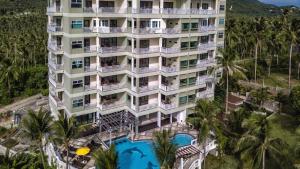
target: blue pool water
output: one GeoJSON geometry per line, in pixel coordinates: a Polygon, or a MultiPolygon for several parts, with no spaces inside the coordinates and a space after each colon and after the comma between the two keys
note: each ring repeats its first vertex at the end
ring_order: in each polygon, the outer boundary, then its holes
{"type": "MultiPolygon", "coordinates": [[[[149,140],[147,140],[137,141],[133,142],[126,138],[121,138],[114,141],[113,142],[116,146],[116,150],[118,154],[118,165],[119,169],[158,169],[160,168],[159,163],[155,155],[153,141],[149,140]]],[[[170,140],[174,143],[179,147],[185,146],[190,144],[193,138],[191,135],[185,134],[177,134],[170,140]]]]}

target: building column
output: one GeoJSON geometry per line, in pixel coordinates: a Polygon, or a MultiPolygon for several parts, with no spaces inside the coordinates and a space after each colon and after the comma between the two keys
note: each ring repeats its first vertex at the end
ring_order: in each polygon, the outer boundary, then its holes
{"type": "Polygon", "coordinates": [[[157,126],[160,127],[161,127],[161,112],[157,112],[157,126]]]}
{"type": "Polygon", "coordinates": [[[137,116],[135,119],[135,134],[138,134],[138,126],[139,120],[137,116]]]}
{"type": "Polygon", "coordinates": [[[170,124],[174,123],[173,122],[173,113],[171,113],[170,116],[170,124]]]}

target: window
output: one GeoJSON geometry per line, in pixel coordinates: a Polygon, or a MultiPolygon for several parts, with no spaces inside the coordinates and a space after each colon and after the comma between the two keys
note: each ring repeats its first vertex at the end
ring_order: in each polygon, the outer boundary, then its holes
{"type": "Polygon", "coordinates": [[[71,0],[71,8],[81,8],[82,6],[82,0],[71,0]]]}
{"type": "Polygon", "coordinates": [[[225,23],[225,19],[224,18],[220,18],[219,21],[219,25],[224,25],[225,23]]]}
{"type": "Polygon", "coordinates": [[[198,30],[198,23],[191,23],[191,30],[198,30]]]}
{"type": "Polygon", "coordinates": [[[83,105],[83,99],[76,99],[78,100],[73,100],[73,104],[72,102],[73,108],[82,107],[83,105]]]}
{"type": "Polygon", "coordinates": [[[128,27],[132,27],[132,21],[128,20],[127,23],[128,27]]]}
{"type": "Polygon", "coordinates": [[[72,21],[71,28],[74,29],[81,29],[83,26],[83,21],[79,20],[74,20],[76,21],[72,21]]]}
{"type": "Polygon", "coordinates": [[[182,30],[185,31],[189,30],[190,24],[188,23],[182,23],[182,30]]]}
{"type": "Polygon", "coordinates": [[[223,32],[219,32],[218,34],[218,38],[221,39],[225,38],[224,37],[224,33],[223,32]]]}
{"type": "Polygon", "coordinates": [[[199,42],[195,41],[191,41],[193,42],[190,42],[190,49],[194,49],[197,48],[197,43],[199,42]]]}
{"type": "Polygon", "coordinates": [[[196,77],[192,77],[188,79],[188,85],[195,85],[196,83],[196,77]]]}
{"type": "Polygon", "coordinates": [[[109,27],[109,21],[107,20],[101,20],[100,22],[100,26],[103,27],[109,27]]]}
{"type": "Polygon", "coordinates": [[[180,68],[187,68],[188,66],[188,61],[186,59],[185,61],[181,61],[180,64],[180,68]]]}
{"type": "Polygon", "coordinates": [[[160,22],[158,21],[152,21],[152,28],[159,28],[160,26],[160,22]]]}
{"type": "Polygon", "coordinates": [[[76,60],[72,61],[72,69],[76,69],[84,67],[83,66],[83,61],[81,60],[76,60]]]}
{"type": "Polygon", "coordinates": [[[202,9],[206,9],[204,10],[208,9],[209,5],[208,3],[202,3],[202,9]]]}
{"type": "Polygon", "coordinates": [[[204,54],[199,54],[198,57],[201,61],[202,60],[208,59],[208,53],[202,53],[204,54]]]}
{"type": "Polygon", "coordinates": [[[82,125],[91,123],[95,120],[93,119],[96,118],[96,112],[92,113],[91,113],[84,115],[76,116],[76,124],[78,125],[82,125]]]}
{"type": "Polygon", "coordinates": [[[193,95],[189,95],[188,98],[188,102],[194,102],[196,97],[194,93],[193,95]]]}
{"type": "Polygon", "coordinates": [[[72,49],[82,48],[83,44],[82,46],[82,41],[73,41],[72,44],[72,49]]]}
{"type": "Polygon", "coordinates": [[[192,59],[194,60],[189,60],[189,67],[195,67],[197,63],[197,59],[192,59]]]}
{"type": "Polygon", "coordinates": [[[149,104],[148,103],[148,99],[149,101],[148,96],[142,96],[144,97],[140,97],[139,100],[139,104],[140,106],[145,105],[149,104]]]}
{"type": "Polygon", "coordinates": [[[74,88],[78,88],[83,87],[83,80],[75,80],[71,83],[73,83],[72,86],[74,88]]]}
{"type": "Polygon", "coordinates": [[[186,96],[182,96],[184,97],[180,97],[179,100],[179,104],[182,105],[187,103],[188,97],[186,96]]]}
{"type": "Polygon", "coordinates": [[[226,10],[225,9],[225,5],[220,5],[220,6],[219,10],[222,11],[226,10]]]}
{"type": "Polygon", "coordinates": [[[183,50],[188,49],[188,44],[190,43],[186,42],[181,42],[181,49],[183,50]]]}
{"type": "Polygon", "coordinates": [[[180,82],[180,87],[188,86],[187,85],[187,79],[181,79],[180,82]]]}

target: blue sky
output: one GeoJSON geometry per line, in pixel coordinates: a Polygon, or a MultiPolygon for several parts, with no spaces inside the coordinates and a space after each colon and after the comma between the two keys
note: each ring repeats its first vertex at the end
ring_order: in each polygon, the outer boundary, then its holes
{"type": "Polygon", "coordinates": [[[299,6],[300,8],[300,0],[258,0],[265,3],[272,4],[279,6],[292,5],[299,6]]]}

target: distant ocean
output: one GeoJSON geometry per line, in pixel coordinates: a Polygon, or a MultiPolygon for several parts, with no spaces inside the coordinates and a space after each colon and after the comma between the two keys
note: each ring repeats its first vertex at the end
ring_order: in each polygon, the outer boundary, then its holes
{"type": "Polygon", "coordinates": [[[278,6],[285,6],[292,5],[300,7],[300,0],[258,0],[260,1],[267,4],[272,4],[278,6]]]}

